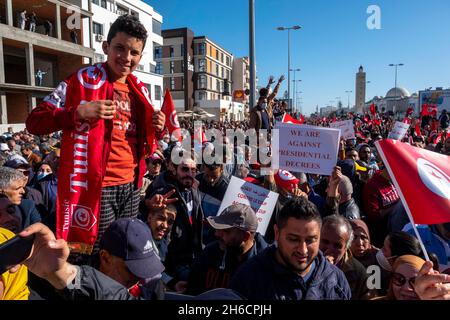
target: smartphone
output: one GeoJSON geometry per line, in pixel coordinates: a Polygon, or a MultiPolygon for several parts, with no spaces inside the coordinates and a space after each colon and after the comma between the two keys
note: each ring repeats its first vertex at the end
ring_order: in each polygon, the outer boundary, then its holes
{"type": "Polygon", "coordinates": [[[31,235],[27,237],[16,236],[1,244],[0,245],[0,274],[2,274],[8,270],[12,267],[21,263],[28,258],[31,252],[35,236],[31,235]]]}

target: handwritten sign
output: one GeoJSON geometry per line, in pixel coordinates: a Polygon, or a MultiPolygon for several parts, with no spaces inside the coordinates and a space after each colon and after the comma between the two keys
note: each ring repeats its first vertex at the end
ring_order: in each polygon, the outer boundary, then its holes
{"type": "Polygon", "coordinates": [[[265,234],[278,198],[278,193],[272,192],[256,185],[245,181],[236,177],[232,176],[226,192],[218,212],[221,213],[228,207],[234,204],[240,203],[251,206],[256,214],[258,221],[258,227],[257,232],[265,236],[265,234]]]}
{"type": "Polygon", "coordinates": [[[294,172],[300,172],[325,175],[331,175],[333,168],[336,166],[340,136],[340,130],[327,128],[309,126],[309,127],[287,124],[277,124],[273,133],[272,146],[272,169],[282,169],[294,172]]]}
{"type": "Polygon", "coordinates": [[[340,129],[341,131],[341,137],[345,139],[345,140],[355,138],[355,134],[353,121],[351,120],[345,120],[347,121],[342,121],[331,123],[330,122],[330,127],[336,129],[340,129]]]}
{"type": "Polygon", "coordinates": [[[398,140],[402,140],[406,134],[410,126],[409,124],[397,121],[396,121],[392,130],[389,134],[388,139],[398,140]]]}

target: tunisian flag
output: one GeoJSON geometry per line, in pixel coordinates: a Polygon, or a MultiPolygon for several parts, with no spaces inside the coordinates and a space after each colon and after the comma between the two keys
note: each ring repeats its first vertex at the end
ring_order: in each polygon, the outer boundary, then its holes
{"type": "Polygon", "coordinates": [[[165,121],[165,125],[169,131],[169,132],[176,140],[180,140],[181,138],[181,133],[177,115],[171,95],[169,90],[167,88],[165,92],[164,101],[161,110],[165,115],[166,120],[165,121]]]}
{"type": "Polygon", "coordinates": [[[440,154],[411,146],[396,140],[384,140],[375,142],[375,144],[388,170],[391,178],[399,193],[405,208],[413,224],[438,224],[450,222],[450,157],[440,154]]]}
{"type": "Polygon", "coordinates": [[[424,104],[423,103],[422,110],[422,116],[428,116],[428,115],[436,117],[438,112],[438,108],[436,105],[424,104]]]}
{"type": "Polygon", "coordinates": [[[285,113],[282,119],[283,124],[284,123],[299,124],[303,124],[304,122],[304,118],[305,117],[301,116],[300,120],[298,120],[289,115],[290,114],[285,113]]]}
{"type": "Polygon", "coordinates": [[[373,116],[377,113],[375,104],[373,102],[370,106],[370,112],[372,116],[373,114],[373,116]]]}

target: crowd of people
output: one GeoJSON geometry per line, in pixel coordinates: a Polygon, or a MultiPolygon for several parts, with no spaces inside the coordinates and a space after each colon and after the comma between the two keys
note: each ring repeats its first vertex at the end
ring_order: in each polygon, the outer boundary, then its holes
{"type": "MultiPolygon", "coordinates": [[[[394,116],[382,110],[367,114],[333,114],[327,117],[290,115],[308,125],[328,127],[332,122],[348,119],[354,120],[355,138],[340,141],[339,160],[330,176],[274,170],[259,161],[259,145],[248,143],[236,146],[224,136],[219,146],[231,145],[232,154],[225,152],[222,161],[212,162],[200,161],[167,131],[166,117],[162,111],[153,111],[151,101],[140,83],[131,73],[139,64],[147,37],[146,30],[133,15],[120,16],[113,24],[103,48],[108,56],[107,62],[86,68],[62,82],[28,117],[25,132],[5,133],[0,137],[0,244],[17,235],[23,237],[34,235],[34,248],[29,258],[0,275],[0,299],[67,299],[71,300],[102,299],[130,300],[135,299],[178,299],[181,295],[194,299],[305,300],[351,300],[382,299],[389,300],[450,299],[450,223],[418,227],[431,261],[427,261],[413,230],[396,188],[373,143],[378,140],[386,139],[394,123],[394,116]],[[265,235],[257,232],[259,222],[255,211],[246,204],[234,204],[218,212],[232,176],[280,194],[265,235]],[[105,75],[102,86],[89,85],[89,81],[101,79],[105,75]],[[175,161],[174,154],[182,155],[175,161]]],[[[267,87],[261,90],[257,105],[251,109],[248,121],[203,122],[203,130],[216,129],[225,134],[227,129],[270,131],[288,110],[285,102],[275,99],[284,77],[280,77],[273,91],[271,87],[275,82],[272,76],[267,87]]],[[[445,111],[441,116],[417,119],[409,112],[403,119],[412,124],[404,142],[450,156],[449,118],[445,111]]],[[[214,155],[217,151],[217,142],[202,136],[201,151],[214,155]]],[[[193,121],[183,120],[179,125],[193,136],[195,129],[193,121]]]]}

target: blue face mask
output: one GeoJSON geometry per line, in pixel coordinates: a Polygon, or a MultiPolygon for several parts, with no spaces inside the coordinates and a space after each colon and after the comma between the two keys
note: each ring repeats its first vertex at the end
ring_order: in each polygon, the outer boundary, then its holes
{"type": "Polygon", "coordinates": [[[47,176],[51,174],[49,173],[44,173],[40,172],[37,176],[37,180],[39,181],[43,179],[47,176]]]}

